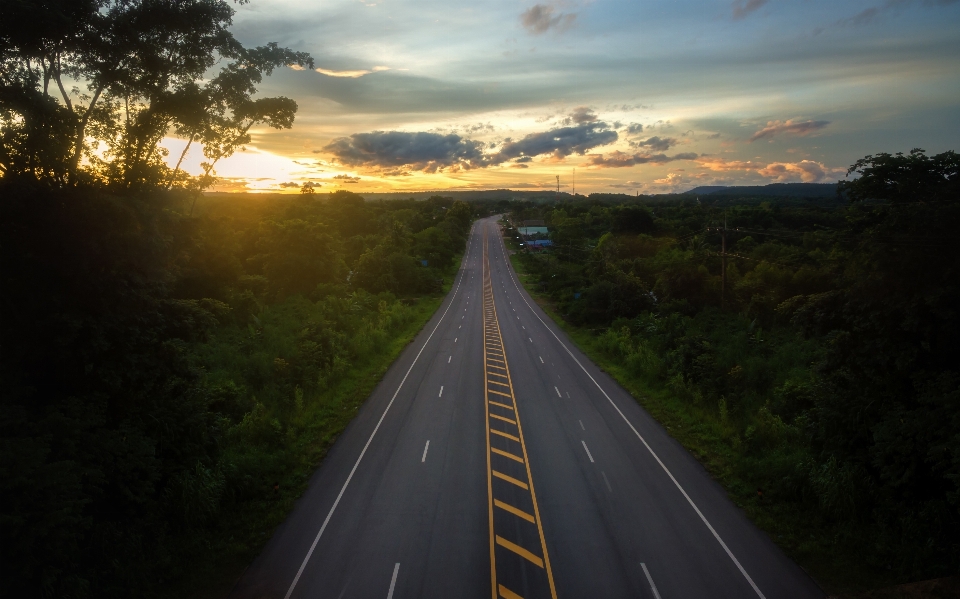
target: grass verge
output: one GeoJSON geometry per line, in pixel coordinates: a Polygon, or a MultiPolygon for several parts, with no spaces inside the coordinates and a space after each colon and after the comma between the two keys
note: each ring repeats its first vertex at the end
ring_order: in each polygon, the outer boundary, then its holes
{"type": "Polygon", "coordinates": [[[393,337],[376,352],[360,363],[353,364],[335,383],[312,399],[297,418],[296,426],[289,427],[282,454],[277,459],[279,489],[273,493],[236,503],[222,512],[216,527],[211,534],[194,540],[182,550],[190,555],[189,566],[177,579],[161,586],[157,594],[161,599],[212,599],[226,596],[247,567],[263,548],[278,525],[282,523],[305,490],[312,474],[321,464],[328,451],[402,351],[417,335],[437,310],[452,287],[461,262],[462,254],[447,273],[440,293],[407,301],[413,313],[404,326],[395,331],[393,337]]]}

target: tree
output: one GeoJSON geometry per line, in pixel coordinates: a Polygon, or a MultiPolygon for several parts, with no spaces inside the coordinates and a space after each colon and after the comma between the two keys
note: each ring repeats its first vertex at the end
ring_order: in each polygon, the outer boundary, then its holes
{"type": "Polygon", "coordinates": [[[883,153],[868,156],[857,161],[847,172],[848,176],[854,173],[860,175],[857,179],[839,182],[838,192],[853,202],[876,200],[894,203],[957,201],[960,197],[960,154],[950,151],[930,157],[921,149],[913,149],[908,155],[883,153]]]}
{"type": "Polygon", "coordinates": [[[249,141],[249,130],[256,125],[290,128],[297,108],[295,102],[283,97],[251,99],[263,77],[282,65],[313,66],[311,56],[271,44],[251,49],[244,48],[229,31],[234,11],[225,0],[26,0],[5,4],[0,15],[0,85],[0,167],[5,177],[26,177],[71,185],[87,182],[127,191],[177,185],[199,190],[212,184],[215,164],[249,141]],[[204,172],[199,178],[185,178],[178,169],[193,142],[204,143],[204,172]],[[187,145],[173,170],[166,166],[161,140],[171,132],[187,139],[187,145]],[[223,60],[228,62],[217,75],[204,82],[210,69],[223,60]],[[63,78],[78,81],[83,89],[67,90],[63,78]],[[49,143],[56,138],[67,139],[70,143],[49,143]]]}

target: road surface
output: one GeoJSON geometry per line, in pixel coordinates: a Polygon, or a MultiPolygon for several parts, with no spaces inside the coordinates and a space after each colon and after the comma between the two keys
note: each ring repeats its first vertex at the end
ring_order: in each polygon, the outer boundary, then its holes
{"type": "Polygon", "coordinates": [[[314,474],[305,494],[234,588],[232,599],[351,598],[565,598],[636,597],[660,599],[731,598],[823,598],[821,590],[730,502],[722,488],[630,395],[580,353],[522,289],[511,267],[495,219],[484,219],[473,225],[460,272],[441,308],[391,368],[314,474]]]}

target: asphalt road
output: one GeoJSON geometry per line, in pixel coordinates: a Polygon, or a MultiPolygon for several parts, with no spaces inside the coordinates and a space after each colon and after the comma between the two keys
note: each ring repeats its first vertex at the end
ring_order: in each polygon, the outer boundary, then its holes
{"type": "Polygon", "coordinates": [[[746,518],[692,456],[667,434],[623,389],[582,355],[521,288],[509,263],[495,218],[474,224],[459,276],[438,312],[392,367],[329,453],[291,514],[240,580],[230,596],[237,599],[298,598],[558,597],[562,598],[647,597],[658,599],[824,597],[814,582],[746,518]]]}

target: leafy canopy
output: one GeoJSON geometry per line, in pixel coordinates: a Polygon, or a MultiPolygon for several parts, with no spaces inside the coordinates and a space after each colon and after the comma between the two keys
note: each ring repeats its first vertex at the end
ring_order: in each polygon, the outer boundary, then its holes
{"type": "Polygon", "coordinates": [[[246,49],[229,30],[235,10],[224,0],[25,0],[2,4],[0,11],[0,175],[8,179],[29,178],[59,186],[85,183],[126,191],[176,187],[200,190],[213,184],[215,164],[250,141],[250,128],[263,125],[279,129],[291,127],[298,105],[286,97],[254,98],[262,77],[285,65],[313,67],[311,56],[272,44],[246,49]],[[179,169],[193,143],[202,143],[205,160],[200,177],[190,177],[179,169]],[[188,141],[173,169],[166,165],[167,151],[159,143],[171,133],[188,141]],[[227,63],[216,73],[211,70],[220,63],[227,63]]]}

